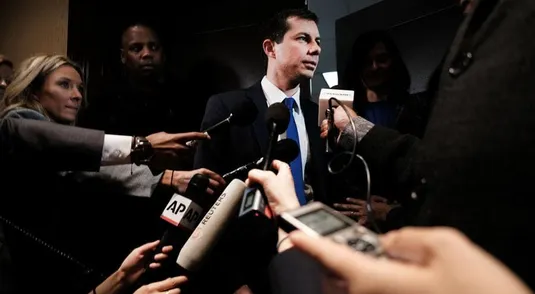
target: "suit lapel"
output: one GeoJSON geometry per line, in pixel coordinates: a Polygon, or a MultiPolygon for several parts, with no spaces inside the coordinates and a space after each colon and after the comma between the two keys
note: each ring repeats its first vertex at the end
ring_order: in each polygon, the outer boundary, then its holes
{"type": "Polygon", "coordinates": [[[302,109],[308,136],[310,155],[311,155],[310,162],[310,166],[307,166],[307,172],[311,178],[309,181],[315,181],[310,183],[314,188],[314,199],[317,201],[325,201],[325,185],[324,178],[326,175],[325,171],[326,169],[324,154],[324,146],[320,137],[320,129],[317,123],[318,115],[318,105],[310,100],[308,99],[301,98],[301,109],[302,109]]]}
{"type": "Polygon", "coordinates": [[[307,99],[301,99],[300,104],[302,109],[308,136],[309,140],[309,143],[311,150],[314,150],[320,138],[319,128],[317,124],[318,106],[313,102],[307,99]]]}
{"type": "Polygon", "coordinates": [[[451,47],[447,64],[448,68],[451,63],[463,50],[468,51],[472,51],[476,49],[479,44],[485,40],[488,36],[499,24],[503,18],[503,15],[500,16],[496,15],[499,11],[498,6],[502,5],[504,1],[494,0],[481,0],[476,2],[473,12],[467,15],[462,24],[461,24],[456,37],[451,47]]]}
{"type": "Polygon", "coordinates": [[[260,81],[254,85],[247,90],[247,95],[254,103],[257,108],[258,112],[257,117],[253,123],[253,128],[254,136],[258,144],[262,154],[266,154],[269,137],[265,122],[265,114],[267,110],[267,100],[263,91],[261,85],[260,81]]]}

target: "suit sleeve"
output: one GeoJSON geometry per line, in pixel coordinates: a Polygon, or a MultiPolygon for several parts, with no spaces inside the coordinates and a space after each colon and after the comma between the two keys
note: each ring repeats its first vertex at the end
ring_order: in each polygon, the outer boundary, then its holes
{"type": "Polygon", "coordinates": [[[410,198],[412,189],[418,186],[422,178],[422,167],[419,161],[423,151],[421,141],[416,137],[411,135],[401,134],[397,131],[379,126],[374,126],[362,139],[359,143],[357,148],[359,153],[366,161],[369,167],[373,184],[386,185],[394,189],[404,196],[399,199],[403,204],[408,203],[415,204],[410,198]]]}
{"type": "Polygon", "coordinates": [[[318,294],[322,293],[322,281],[323,271],[321,265],[304,253],[296,249],[289,249],[274,257],[269,268],[269,274],[272,292],[274,294],[297,294],[301,293],[314,294],[318,294]]]}
{"type": "Polygon", "coordinates": [[[0,123],[0,161],[3,166],[11,164],[16,165],[25,164],[37,168],[44,167],[55,170],[76,170],[95,171],[99,170],[104,140],[104,132],[93,130],[61,125],[49,122],[10,118],[5,118],[0,123]]]}
{"type": "MultiPolygon", "coordinates": [[[[204,141],[200,142],[197,148],[194,161],[194,169],[201,168],[206,168],[220,174],[225,173],[224,167],[228,165],[225,162],[228,147],[231,144],[228,142],[230,135],[225,134],[230,130],[227,128],[221,130],[216,136],[212,136],[211,140],[204,141]]],[[[230,112],[223,102],[220,96],[215,95],[208,100],[203,119],[201,123],[201,130],[209,128],[228,116],[230,112]]]]}

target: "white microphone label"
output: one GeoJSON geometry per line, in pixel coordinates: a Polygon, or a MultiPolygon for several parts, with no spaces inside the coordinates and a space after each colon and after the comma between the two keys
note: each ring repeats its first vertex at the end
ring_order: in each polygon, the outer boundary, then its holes
{"type": "MultiPolygon", "coordinates": [[[[319,105],[318,120],[318,126],[321,126],[321,122],[326,118],[326,111],[328,108],[328,102],[330,98],[335,98],[339,100],[343,104],[351,108],[353,107],[354,91],[350,90],[332,89],[324,88],[320,91],[318,107],[319,105]]],[[[333,102],[333,106],[338,106],[337,102],[333,102]]]]}
{"type": "Polygon", "coordinates": [[[175,226],[179,226],[187,229],[193,231],[197,225],[200,221],[203,214],[203,209],[198,205],[191,200],[185,197],[175,193],[167,205],[161,216],[161,218],[174,225],[175,226]]]}

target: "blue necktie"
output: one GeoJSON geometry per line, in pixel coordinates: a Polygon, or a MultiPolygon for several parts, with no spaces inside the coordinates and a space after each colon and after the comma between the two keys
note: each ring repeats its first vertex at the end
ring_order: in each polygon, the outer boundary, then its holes
{"type": "MultiPolygon", "coordinates": [[[[304,183],[303,175],[302,156],[299,151],[298,155],[290,164],[290,166],[294,182],[296,194],[301,205],[305,205],[307,201],[305,196],[304,189],[305,188],[304,183]]],[[[295,141],[301,151],[299,137],[297,127],[293,113],[293,109],[296,102],[294,98],[291,97],[284,99],[284,104],[289,108],[290,112],[290,121],[286,132],[287,134],[287,138],[295,141]]]]}

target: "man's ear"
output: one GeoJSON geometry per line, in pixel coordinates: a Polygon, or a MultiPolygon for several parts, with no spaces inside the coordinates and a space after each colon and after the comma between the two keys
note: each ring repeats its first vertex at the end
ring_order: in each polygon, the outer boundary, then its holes
{"type": "Polygon", "coordinates": [[[269,39],[265,39],[262,44],[263,50],[265,54],[268,58],[274,58],[276,57],[275,48],[275,42],[269,39]]]}
{"type": "Polygon", "coordinates": [[[126,58],[124,49],[121,49],[120,51],[120,55],[121,63],[124,64],[126,63],[126,58]]]}

